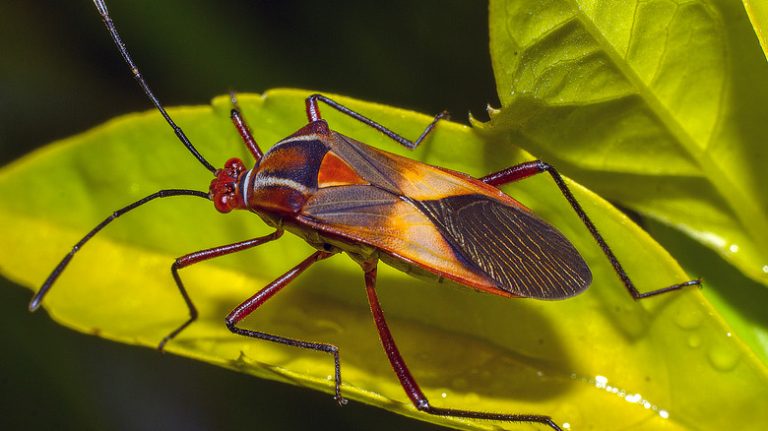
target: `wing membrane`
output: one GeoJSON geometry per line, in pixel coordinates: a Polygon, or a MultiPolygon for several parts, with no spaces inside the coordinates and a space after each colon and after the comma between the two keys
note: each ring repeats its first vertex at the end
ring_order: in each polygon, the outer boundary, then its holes
{"type": "Polygon", "coordinates": [[[460,195],[436,200],[416,202],[417,206],[423,210],[457,252],[467,261],[498,283],[498,287],[516,295],[544,299],[557,299],[571,296],[586,288],[591,281],[591,272],[577,251],[566,238],[553,227],[529,212],[514,206],[509,206],[483,195],[460,195]]]}

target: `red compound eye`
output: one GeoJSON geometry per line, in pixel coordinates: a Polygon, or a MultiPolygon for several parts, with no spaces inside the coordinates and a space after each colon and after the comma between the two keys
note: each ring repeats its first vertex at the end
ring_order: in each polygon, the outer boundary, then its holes
{"type": "Polygon", "coordinates": [[[236,178],[238,174],[245,170],[244,163],[238,158],[231,158],[225,162],[224,169],[226,171],[229,173],[234,174],[233,176],[236,178]]]}
{"type": "Polygon", "coordinates": [[[227,213],[234,209],[232,205],[233,200],[230,195],[226,194],[220,195],[214,195],[213,200],[216,210],[222,213],[227,213]]]}

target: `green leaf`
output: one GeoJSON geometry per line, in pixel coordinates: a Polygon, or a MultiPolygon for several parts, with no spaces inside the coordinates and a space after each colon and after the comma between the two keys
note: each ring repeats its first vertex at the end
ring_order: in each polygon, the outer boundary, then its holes
{"type": "Polygon", "coordinates": [[[683,2],[656,1],[626,2],[546,0],[542,1],[492,0],[490,8],[491,53],[501,105],[484,128],[489,135],[527,149],[605,197],[679,229],[713,249],[752,279],[768,285],[768,194],[763,190],[768,181],[768,155],[764,141],[768,133],[768,65],[740,2],[695,0],[683,2]]]}
{"type": "MultiPolygon", "coordinates": [[[[497,412],[547,414],[575,429],[756,429],[768,421],[768,411],[753,408],[755,400],[768,399],[768,374],[763,364],[729,330],[696,288],[638,302],[631,301],[602,253],[549,179],[542,175],[504,189],[555,225],[574,242],[592,268],[595,282],[588,292],[567,301],[510,300],[465,289],[421,282],[381,265],[378,290],[393,333],[411,369],[434,406],[497,412]]],[[[0,224],[7,227],[0,256],[2,274],[35,290],[74,242],[112,211],[164,187],[206,189],[211,177],[181,146],[156,112],[123,116],[80,135],[53,144],[0,171],[0,224]]],[[[53,318],[70,327],[117,341],[152,347],[186,318],[187,311],[168,270],[175,256],[268,233],[256,215],[243,212],[220,215],[204,200],[177,197],[159,200],[126,215],[95,237],[77,255],[43,304],[53,318]]],[[[318,263],[243,323],[247,326],[286,336],[338,344],[341,353],[344,396],[411,416],[464,429],[489,429],[489,422],[432,417],[414,410],[388,365],[367,309],[361,269],[343,255],[318,263]]],[[[234,336],[225,329],[222,318],[236,305],[314,251],[300,240],[287,234],[280,241],[183,269],[181,273],[201,318],[167,347],[167,351],[259,376],[332,392],[332,360],[327,355],[234,336]]],[[[573,182],[573,190],[642,291],[686,280],[686,276],[660,246],[611,205],[573,182]]],[[[434,134],[411,157],[479,176],[530,157],[502,142],[487,141],[467,127],[442,121],[434,134]]],[[[217,167],[231,157],[247,154],[229,121],[227,97],[219,97],[209,106],[174,108],[169,111],[201,151],[217,167]]],[[[304,125],[303,99],[309,92],[276,89],[263,95],[241,95],[241,104],[258,140],[265,148],[304,125]]],[[[340,97],[338,101],[409,136],[417,136],[431,118],[418,114],[340,97]]],[[[354,120],[326,109],[324,114],[334,129],[378,147],[409,155],[408,151],[354,120]]],[[[503,424],[507,429],[537,429],[527,424],[503,424]]]]}
{"type": "Polygon", "coordinates": [[[746,0],[742,0],[757,37],[766,56],[768,59],[768,4],[762,1],[746,0]]]}
{"type": "Polygon", "coordinates": [[[686,237],[681,233],[661,224],[650,221],[645,228],[674,256],[680,256],[679,261],[688,273],[699,274],[705,281],[705,286],[702,292],[707,300],[728,323],[735,333],[750,347],[752,351],[764,364],[768,363],[768,314],[764,313],[768,305],[768,290],[759,288],[758,283],[745,277],[743,274],[716,255],[713,251],[698,245],[691,239],[686,237]]]}

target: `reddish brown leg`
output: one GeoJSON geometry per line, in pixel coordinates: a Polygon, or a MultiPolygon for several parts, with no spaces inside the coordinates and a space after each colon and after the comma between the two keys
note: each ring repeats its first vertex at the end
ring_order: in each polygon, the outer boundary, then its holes
{"type": "Polygon", "coordinates": [[[560,175],[551,165],[539,160],[523,163],[483,177],[479,180],[496,187],[512,182],[517,181],[548,171],[561,192],[598,244],[608,259],[627,290],[635,300],[641,299],[676,290],[689,286],[700,286],[702,280],[696,279],[643,293],[639,292],[606,242],[574,196],[560,175]]]}
{"type": "Polygon", "coordinates": [[[178,258],[174,262],[171,267],[172,274],[178,288],[189,310],[189,319],[165,337],[158,345],[158,350],[162,351],[166,344],[197,319],[198,315],[196,308],[187,292],[177,270],[194,264],[221,256],[238,252],[275,240],[282,236],[283,230],[278,230],[273,233],[265,236],[231,244],[191,253],[178,258]]]}
{"type": "Polygon", "coordinates": [[[233,108],[230,113],[232,122],[237,130],[246,146],[257,162],[263,157],[263,153],[261,150],[252,134],[238,103],[236,95],[233,91],[230,92],[230,96],[233,108]]]}
{"type": "Polygon", "coordinates": [[[341,378],[339,350],[337,346],[325,343],[309,342],[270,334],[263,332],[244,329],[234,326],[237,324],[292,281],[305,270],[316,262],[332,256],[332,254],[322,251],[318,251],[313,254],[238,306],[225,318],[226,325],[231,332],[245,336],[278,343],[300,348],[315,350],[328,353],[334,356],[335,372],[335,398],[339,404],[346,404],[346,400],[341,395],[341,378]]]}
{"type": "Polygon", "coordinates": [[[375,290],[377,267],[377,261],[364,265],[366,287],[368,299],[381,342],[393,369],[410,400],[418,410],[435,415],[444,416],[513,422],[527,422],[540,423],[548,426],[554,430],[563,431],[549,416],[524,414],[504,414],[452,409],[432,407],[410,372],[397,347],[388,327],[375,290]]]}
{"type": "Polygon", "coordinates": [[[346,107],[331,99],[319,94],[315,94],[308,97],[305,102],[307,115],[310,122],[314,122],[322,119],[318,104],[319,100],[340,112],[353,118],[381,132],[386,136],[404,146],[410,149],[415,149],[430,133],[441,119],[449,119],[448,111],[444,111],[435,116],[432,122],[428,125],[417,139],[413,141],[403,137],[384,126],[366,117],[361,114],[346,107]]]}

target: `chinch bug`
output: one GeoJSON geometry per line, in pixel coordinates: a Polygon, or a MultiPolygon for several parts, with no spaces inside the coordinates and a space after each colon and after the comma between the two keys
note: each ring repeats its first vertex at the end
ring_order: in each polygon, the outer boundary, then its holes
{"type": "Polygon", "coordinates": [[[256,162],[249,170],[241,159],[231,158],[222,169],[216,169],[197,150],[152,93],[121,40],[103,0],[93,0],[104,23],[139,85],[193,156],[214,175],[208,192],[175,188],[159,191],[118,210],[86,234],[58,264],[28,305],[34,311],[75,254],[90,238],[123,214],[157,198],[186,195],[210,199],[218,211],[224,213],[237,209],[254,212],[276,231],[268,235],[180,256],[171,266],[172,275],[189,311],[189,318],[159,342],[159,350],[197,319],[197,311],[179,275],[180,269],[202,261],[252,248],[277,239],[287,230],[309,242],[317,251],[236,307],[225,319],[227,328],[235,334],[331,354],[335,365],[335,399],[343,405],[340,350],[332,344],[306,341],[240,328],[239,323],[313,264],[344,251],[363,268],[368,301],[384,350],[405,392],[418,410],[437,415],[500,421],[536,422],[561,430],[549,416],[470,411],[432,406],[411,374],[389,330],[375,290],[378,260],[415,275],[452,282],[488,293],[511,298],[564,299],[582,292],[591,282],[591,271],[572,244],[557,230],[497,188],[546,171],[597,242],[631,296],[637,300],[701,283],[696,279],[641,294],[554,167],[538,160],[523,163],[478,179],[375,149],[331,130],[319,111],[320,102],[378,130],[385,136],[411,149],[416,148],[447,113],[438,114],[417,139],[410,141],[378,123],[318,93],[307,98],[305,107],[309,123],[264,153],[257,144],[233,95],[232,122],[256,162]]]}

